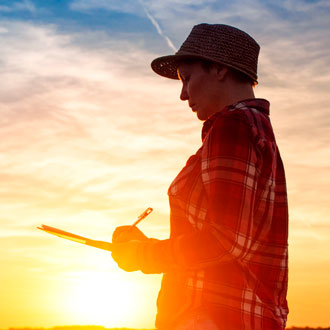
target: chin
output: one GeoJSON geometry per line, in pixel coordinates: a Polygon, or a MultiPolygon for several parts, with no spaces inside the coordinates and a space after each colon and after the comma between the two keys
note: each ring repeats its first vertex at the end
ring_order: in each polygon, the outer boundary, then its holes
{"type": "Polygon", "coordinates": [[[203,121],[207,120],[207,117],[202,113],[197,112],[197,116],[199,120],[203,121]]]}

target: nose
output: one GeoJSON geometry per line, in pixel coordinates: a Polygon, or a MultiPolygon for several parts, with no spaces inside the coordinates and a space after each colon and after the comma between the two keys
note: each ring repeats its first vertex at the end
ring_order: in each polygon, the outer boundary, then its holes
{"type": "Polygon", "coordinates": [[[183,84],[180,96],[180,99],[183,101],[188,100],[188,94],[186,90],[186,86],[183,84]]]}

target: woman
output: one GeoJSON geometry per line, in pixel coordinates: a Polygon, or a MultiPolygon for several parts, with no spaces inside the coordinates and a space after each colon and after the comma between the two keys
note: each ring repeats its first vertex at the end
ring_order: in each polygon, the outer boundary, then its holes
{"type": "Polygon", "coordinates": [[[202,146],[188,161],[169,188],[171,233],[169,239],[163,240],[150,239],[136,228],[118,226],[113,235],[113,258],[121,268],[127,271],[140,270],[145,273],[164,273],[157,304],[158,308],[156,323],[157,329],[195,329],[258,330],[285,329],[288,310],[286,298],[288,275],[287,246],[288,232],[288,212],[285,177],[283,166],[269,118],[269,101],[255,98],[253,88],[257,81],[257,65],[259,46],[254,39],[244,32],[231,26],[216,24],[200,24],[195,26],[176,54],[155,59],[151,64],[154,71],[162,76],[183,81],[180,99],[187,102],[199,119],[204,121],[202,132],[202,146]]]}

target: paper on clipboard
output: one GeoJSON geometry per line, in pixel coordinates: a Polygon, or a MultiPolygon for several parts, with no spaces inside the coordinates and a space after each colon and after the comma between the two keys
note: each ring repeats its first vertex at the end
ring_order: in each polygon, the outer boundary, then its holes
{"type": "Polygon", "coordinates": [[[57,228],[52,227],[45,225],[40,226],[42,227],[36,227],[39,229],[56,236],[79,243],[94,247],[108,251],[111,251],[111,243],[103,241],[100,241],[94,240],[81,236],[68,232],[62,230],[57,228]]]}

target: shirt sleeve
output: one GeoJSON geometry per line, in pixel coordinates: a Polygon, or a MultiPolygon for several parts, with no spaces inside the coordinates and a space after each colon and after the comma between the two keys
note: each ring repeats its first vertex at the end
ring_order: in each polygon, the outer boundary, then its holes
{"type": "Polygon", "coordinates": [[[207,219],[201,230],[171,239],[151,242],[153,246],[145,247],[149,262],[154,261],[154,269],[149,268],[150,272],[165,272],[169,269],[177,268],[192,269],[204,268],[220,263],[247,258],[257,230],[253,212],[255,205],[257,186],[260,169],[260,153],[258,153],[250,125],[244,120],[244,116],[240,115],[229,114],[218,117],[204,141],[202,152],[201,168],[203,185],[207,196],[207,219]]]}

